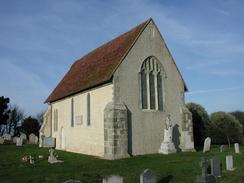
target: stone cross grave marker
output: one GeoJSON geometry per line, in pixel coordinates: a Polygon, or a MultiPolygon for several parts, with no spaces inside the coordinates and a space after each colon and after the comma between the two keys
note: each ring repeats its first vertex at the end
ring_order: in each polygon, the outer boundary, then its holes
{"type": "Polygon", "coordinates": [[[49,150],[50,154],[48,158],[48,162],[52,164],[57,163],[62,163],[63,161],[57,159],[55,155],[54,154],[54,149],[52,148],[49,150]]]}
{"type": "Polygon", "coordinates": [[[111,176],[104,178],[103,179],[103,183],[123,183],[123,177],[122,177],[118,175],[111,175],[111,176]]]}
{"type": "Polygon", "coordinates": [[[16,146],[22,146],[23,144],[23,139],[19,137],[16,139],[16,146]]]}
{"type": "Polygon", "coordinates": [[[235,153],[239,154],[240,152],[239,148],[239,144],[237,143],[234,144],[235,153]]]}
{"type": "Polygon", "coordinates": [[[196,183],[216,183],[216,180],[214,176],[209,174],[208,174],[207,170],[209,166],[209,160],[205,157],[204,156],[201,160],[201,162],[199,164],[202,169],[202,174],[201,176],[197,176],[197,178],[196,183]]]}
{"type": "Polygon", "coordinates": [[[152,170],[148,169],[144,170],[140,175],[140,183],[156,183],[156,178],[155,174],[152,170]]]}
{"type": "Polygon", "coordinates": [[[216,177],[221,177],[221,164],[220,159],[216,156],[215,156],[210,160],[211,170],[211,174],[215,176],[216,177]]]}
{"type": "Polygon", "coordinates": [[[207,137],[204,142],[204,146],[203,151],[204,152],[210,151],[211,142],[211,138],[209,137],[207,137]]]}
{"type": "Polygon", "coordinates": [[[231,171],[235,170],[234,169],[233,164],[233,156],[232,155],[228,155],[227,157],[226,155],[226,170],[231,171]]]}

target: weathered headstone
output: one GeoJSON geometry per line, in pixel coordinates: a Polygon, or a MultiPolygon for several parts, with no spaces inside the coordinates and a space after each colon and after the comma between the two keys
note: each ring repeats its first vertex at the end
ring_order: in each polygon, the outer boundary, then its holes
{"type": "Polygon", "coordinates": [[[209,166],[209,162],[207,158],[204,157],[201,159],[200,166],[202,169],[202,174],[201,176],[197,176],[197,178],[196,183],[216,183],[216,180],[214,176],[207,173],[207,170],[209,166]]]}
{"type": "Polygon", "coordinates": [[[17,140],[18,137],[13,137],[12,140],[13,143],[16,144],[17,140]]]}
{"type": "Polygon", "coordinates": [[[57,159],[54,155],[54,149],[52,148],[49,150],[50,154],[48,158],[48,162],[52,164],[55,163],[60,163],[64,161],[62,161],[57,159]]]}
{"type": "Polygon", "coordinates": [[[231,171],[235,170],[234,169],[233,164],[233,156],[232,155],[228,155],[227,157],[226,155],[226,170],[231,171]]]}
{"type": "Polygon", "coordinates": [[[16,141],[16,146],[22,146],[23,144],[23,139],[19,137],[18,137],[16,141]]]}
{"type": "Polygon", "coordinates": [[[211,142],[211,138],[209,137],[207,137],[204,142],[204,146],[203,151],[204,152],[210,151],[211,142]]]}
{"type": "Polygon", "coordinates": [[[29,143],[32,144],[37,144],[38,142],[38,137],[34,134],[32,132],[29,136],[29,143]]]}
{"type": "Polygon", "coordinates": [[[149,169],[147,169],[143,171],[140,175],[140,183],[156,183],[156,177],[155,173],[151,170],[149,169]]]}
{"type": "Polygon", "coordinates": [[[52,137],[43,137],[42,146],[43,147],[54,148],[56,145],[56,140],[55,142],[56,139],[52,137]]]}
{"type": "Polygon", "coordinates": [[[235,153],[239,154],[240,152],[239,148],[239,144],[237,143],[234,144],[235,153]]]}
{"type": "Polygon", "coordinates": [[[0,137],[0,144],[3,144],[4,142],[4,138],[2,137],[0,137]]]}
{"type": "Polygon", "coordinates": [[[216,177],[221,177],[221,164],[220,159],[216,156],[214,157],[210,160],[211,168],[211,174],[215,176],[216,177]]]}
{"type": "Polygon", "coordinates": [[[123,183],[123,177],[122,177],[118,175],[111,175],[111,176],[104,178],[103,179],[103,183],[123,183]]]}
{"type": "Polygon", "coordinates": [[[22,133],[21,132],[20,138],[22,138],[22,140],[27,140],[27,138],[26,134],[22,133]]]}
{"type": "Polygon", "coordinates": [[[220,152],[224,152],[223,151],[225,147],[225,145],[221,145],[220,148],[220,152]]]}
{"type": "Polygon", "coordinates": [[[11,135],[9,134],[4,134],[3,136],[4,140],[12,141],[11,140],[11,135]]]}

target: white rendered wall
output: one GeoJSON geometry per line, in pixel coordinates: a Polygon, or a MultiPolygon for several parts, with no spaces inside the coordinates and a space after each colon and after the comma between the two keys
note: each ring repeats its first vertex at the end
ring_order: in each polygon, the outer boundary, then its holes
{"type": "MultiPolygon", "coordinates": [[[[112,97],[113,93],[112,84],[108,84],[103,86],[92,89],[58,101],[51,104],[52,106],[52,113],[56,109],[58,109],[58,131],[54,131],[54,128],[52,128],[52,136],[56,138],[56,149],[62,149],[61,142],[61,127],[64,131],[65,141],[65,150],[67,151],[80,153],[98,156],[103,156],[104,152],[104,109],[107,103],[112,101],[112,97]],[[87,96],[88,92],[90,95],[90,126],[87,125],[87,96]],[[75,126],[71,127],[71,98],[73,98],[74,104],[74,125],[75,126]],[[83,115],[83,124],[76,124],[76,116],[80,116],[83,115]]],[[[52,117],[52,126],[55,120],[52,117]]]]}

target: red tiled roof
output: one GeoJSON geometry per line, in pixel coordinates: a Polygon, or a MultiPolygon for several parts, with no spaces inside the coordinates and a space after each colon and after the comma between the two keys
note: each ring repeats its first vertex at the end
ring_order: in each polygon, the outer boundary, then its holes
{"type": "Polygon", "coordinates": [[[109,82],[112,78],[114,72],[135,42],[139,36],[151,19],[146,21],[127,32],[96,49],[92,51],[77,61],[73,64],[68,72],[46,100],[45,103],[55,101],[87,89],[109,82]]]}

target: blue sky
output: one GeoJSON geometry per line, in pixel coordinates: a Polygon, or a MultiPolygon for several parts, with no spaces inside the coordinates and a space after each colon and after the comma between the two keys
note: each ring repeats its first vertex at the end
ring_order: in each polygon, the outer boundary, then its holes
{"type": "Polygon", "coordinates": [[[186,95],[186,102],[195,102],[201,104],[209,113],[220,110],[225,111],[244,110],[244,25],[244,1],[232,0],[207,0],[203,1],[197,0],[192,1],[170,0],[147,1],[143,0],[100,1],[58,0],[41,0],[37,1],[25,0],[0,1],[0,95],[9,96],[12,103],[19,105],[28,114],[34,115],[47,107],[43,102],[68,70],[73,62],[88,52],[144,21],[150,17],[154,19],[168,46],[190,90],[186,95]]]}

